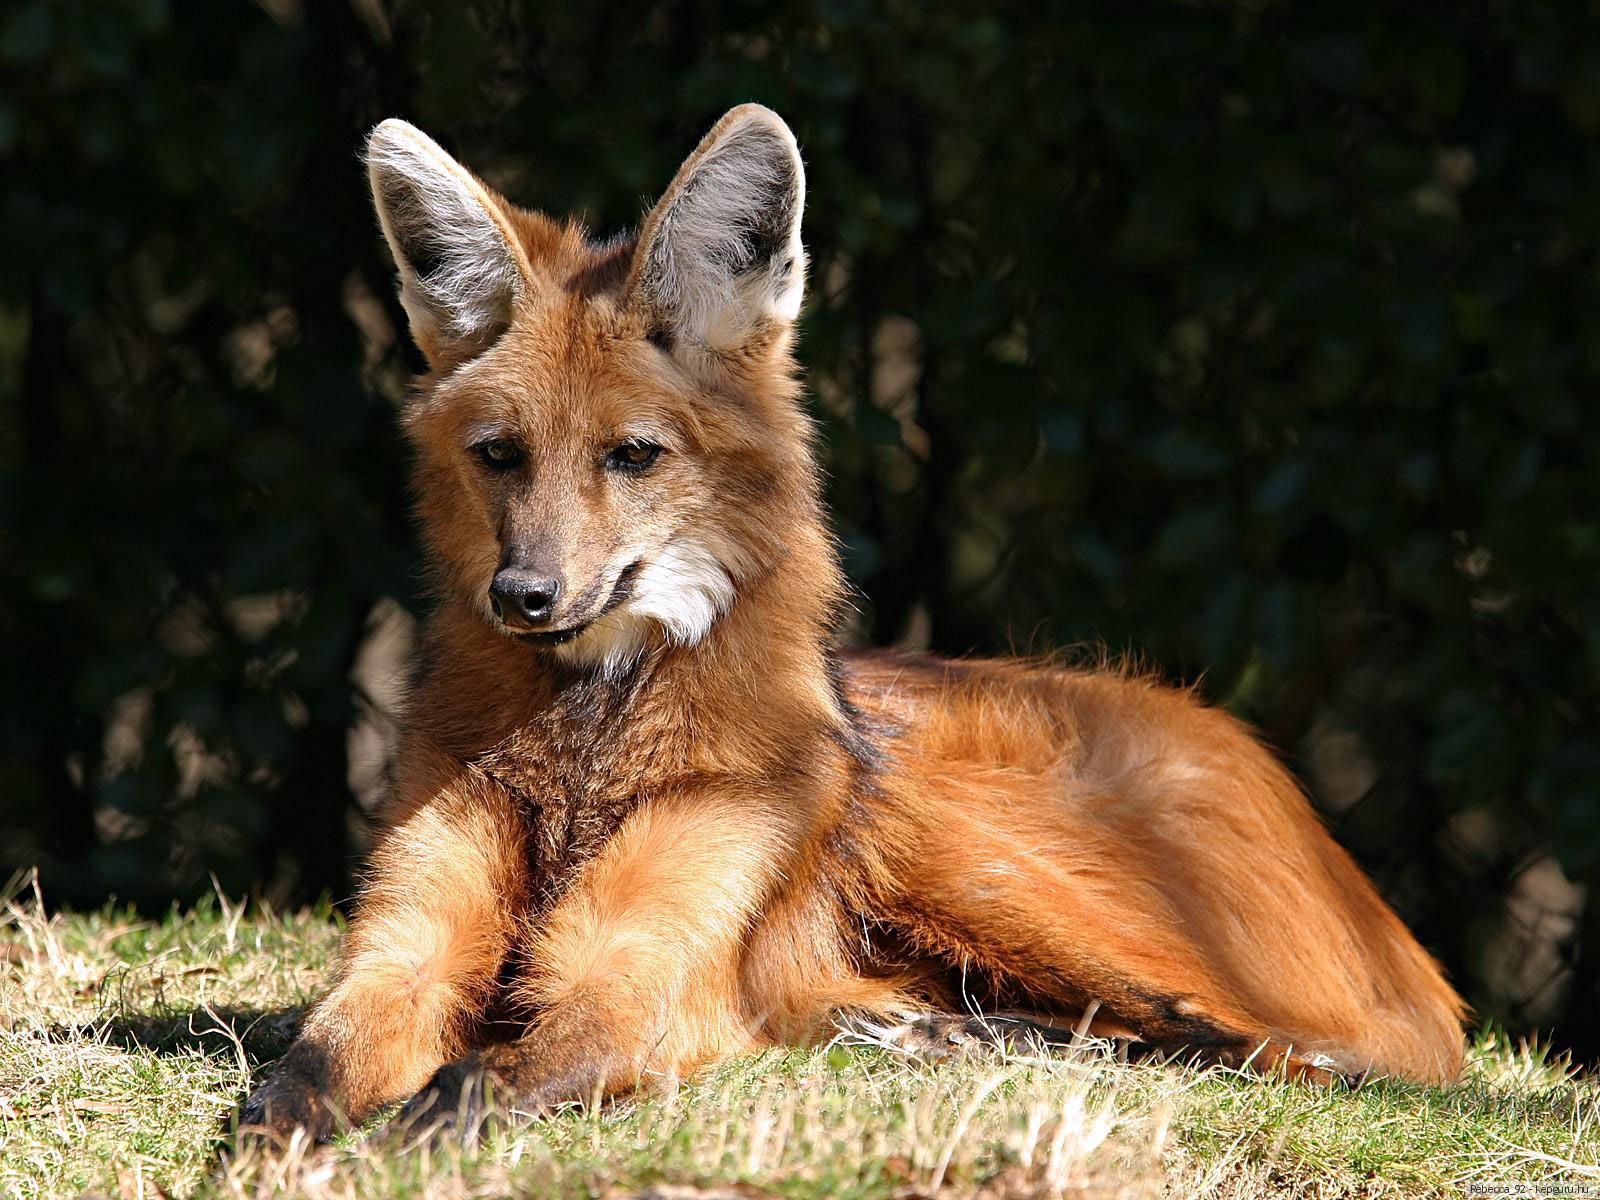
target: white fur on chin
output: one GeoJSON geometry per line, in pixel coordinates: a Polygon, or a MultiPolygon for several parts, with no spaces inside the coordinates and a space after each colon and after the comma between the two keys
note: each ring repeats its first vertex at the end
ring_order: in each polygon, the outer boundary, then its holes
{"type": "Polygon", "coordinates": [[[695,540],[682,539],[668,544],[641,568],[634,580],[629,598],[614,611],[603,616],[575,640],[554,648],[554,653],[565,662],[598,670],[602,675],[619,675],[659,638],[676,645],[691,646],[699,642],[731,606],[735,597],[735,583],[729,571],[709,549],[695,540]]]}

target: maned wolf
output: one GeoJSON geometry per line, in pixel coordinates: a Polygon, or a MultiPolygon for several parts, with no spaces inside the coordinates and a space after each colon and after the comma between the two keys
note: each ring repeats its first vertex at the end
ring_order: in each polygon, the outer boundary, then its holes
{"type": "Polygon", "coordinates": [[[634,240],[594,243],[581,227],[511,206],[413,126],[391,119],[374,130],[366,153],[377,214],[398,268],[401,300],[429,367],[403,417],[416,456],[415,487],[440,599],[420,655],[390,802],[337,979],[274,1074],[246,1103],[242,1124],[321,1136],[392,1101],[456,1118],[494,1097],[520,1110],[611,1095],[756,1047],[818,1037],[840,1013],[952,1023],[971,1003],[1130,1036],[1150,1046],[1324,1079],[1370,1072],[1443,1083],[1460,1069],[1463,1006],[1436,966],[1321,825],[1289,774],[1238,722],[1182,693],[1123,671],[837,650],[830,638],[844,593],[791,350],[805,273],[802,162],[790,129],[771,111],[749,104],[727,113],[686,161],[634,240]]]}

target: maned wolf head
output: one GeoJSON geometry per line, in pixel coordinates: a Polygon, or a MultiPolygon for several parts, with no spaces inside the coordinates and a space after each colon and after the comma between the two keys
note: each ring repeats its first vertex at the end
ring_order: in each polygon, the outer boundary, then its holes
{"type": "MultiPolygon", "coordinates": [[[[818,528],[809,423],[799,403],[789,342],[803,293],[805,259],[800,237],[805,177],[794,137],[782,120],[764,107],[748,105],[729,111],[688,158],[634,239],[596,245],[581,227],[511,206],[409,123],[386,120],[370,136],[367,157],[376,210],[399,270],[401,300],[430,369],[403,419],[415,448],[420,512],[442,588],[505,634],[546,647],[571,665],[617,671],[657,643],[695,644],[728,612],[740,590],[793,550],[784,531],[818,528]]],[[[826,568],[817,589],[835,586],[826,568]]]]}

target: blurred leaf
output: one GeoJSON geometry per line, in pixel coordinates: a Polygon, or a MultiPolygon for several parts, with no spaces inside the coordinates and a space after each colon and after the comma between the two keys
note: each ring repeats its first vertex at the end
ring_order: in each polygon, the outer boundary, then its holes
{"type": "Polygon", "coordinates": [[[1166,524],[1151,549],[1150,559],[1153,564],[1168,570],[1181,570],[1216,561],[1223,554],[1232,538],[1235,525],[1230,509],[1221,505],[1207,505],[1182,511],[1166,524]]]}

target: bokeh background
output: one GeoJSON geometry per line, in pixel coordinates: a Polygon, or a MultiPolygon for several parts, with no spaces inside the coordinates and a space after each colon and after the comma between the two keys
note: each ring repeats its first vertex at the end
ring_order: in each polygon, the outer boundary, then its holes
{"type": "Polygon", "coordinates": [[[860,613],[851,637],[962,652],[1105,644],[1259,723],[1349,846],[1487,1019],[1600,1056],[1600,23],[1585,3],[1328,4],[1303,1],[1124,5],[565,0],[7,0],[0,17],[0,864],[38,867],[50,902],[161,907],[219,887],[284,903],[347,895],[391,729],[401,654],[426,603],[394,417],[414,363],[357,161],[364,131],[387,114],[413,118],[516,201],[625,229],[722,109],[755,98],[787,115],[808,159],[813,283],[801,345],[860,613]]]}

